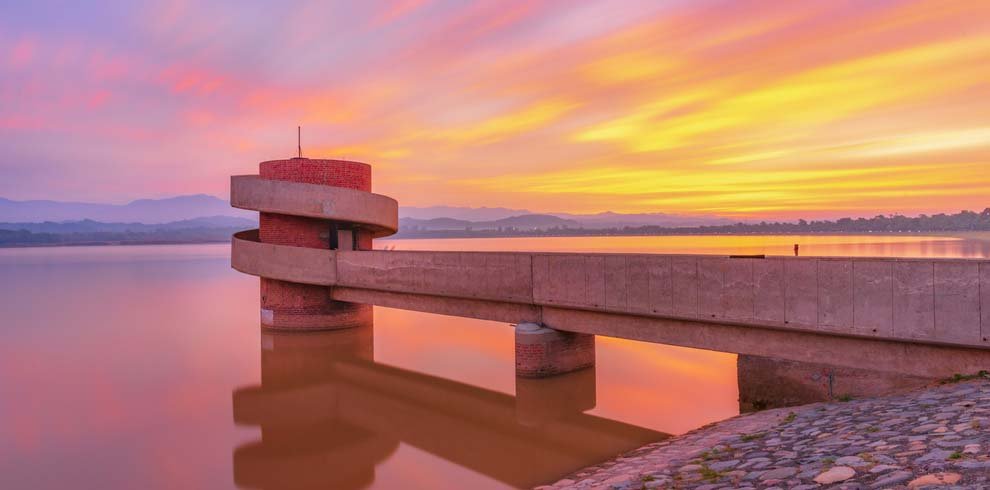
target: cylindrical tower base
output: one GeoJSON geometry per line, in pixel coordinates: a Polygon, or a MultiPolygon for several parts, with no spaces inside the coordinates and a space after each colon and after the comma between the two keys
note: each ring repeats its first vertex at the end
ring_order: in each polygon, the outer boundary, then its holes
{"type": "Polygon", "coordinates": [[[281,330],[330,330],[356,327],[371,323],[373,312],[371,305],[335,301],[329,298],[329,288],[322,287],[261,278],[261,322],[264,327],[281,330]]]}
{"type": "MultiPolygon", "coordinates": [[[[266,327],[283,330],[328,330],[354,327],[370,322],[371,306],[334,301],[330,297],[329,288],[261,278],[261,323],[266,327]]],[[[261,242],[299,247],[344,250],[366,250],[372,248],[371,233],[350,223],[339,223],[321,219],[262,212],[259,219],[259,237],[261,242]]],[[[259,167],[260,178],[347,188],[367,192],[371,192],[371,167],[364,163],[339,160],[294,158],[262,162],[259,167]]]]}

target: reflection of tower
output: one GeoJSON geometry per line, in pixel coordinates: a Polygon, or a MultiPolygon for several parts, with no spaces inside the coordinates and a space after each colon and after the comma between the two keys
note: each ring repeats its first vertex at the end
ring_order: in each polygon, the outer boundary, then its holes
{"type": "Polygon", "coordinates": [[[234,449],[234,479],[237,486],[255,488],[314,488],[359,489],[373,485],[376,466],[391,457],[400,442],[443,459],[455,465],[517,487],[530,487],[557,479],[577,469],[666,437],[658,432],[584,413],[595,406],[595,372],[594,368],[543,379],[517,379],[515,396],[374,362],[371,323],[357,328],[305,333],[264,330],[262,338],[262,385],[238,389],[233,393],[234,423],[261,427],[262,440],[234,449]]]}
{"type": "Polygon", "coordinates": [[[375,465],[387,459],[397,448],[398,441],[387,434],[380,434],[349,423],[337,413],[341,391],[334,381],[336,363],[350,359],[373,360],[373,326],[369,318],[364,324],[354,328],[326,332],[288,333],[262,331],[262,383],[260,387],[240,388],[233,393],[234,420],[237,424],[261,426],[262,440],[236,448],[233,455],[235,484],[242,487],[273,489],[306,489],[311,488],[360,489],[369,487],[375,478],[375,465]]]}
{"type": "MultiPolygon", "coordinates": [[[[294,283],[261,277],[261,301],[262,323],[269,327],[288,329],[318,329],[345,328],[364,323],[370,310],[368,306],[330,300],[327,287],[294,283]]],[[[317,218],[267,212],[261,212],[259,219],[259,239],[264,243],[311,248],[353,250],[370,250],[372,246],[372,234],[358,225],[317,218]]],[[[293,158],[289,159],[262,162],[259,166],[260,179],[285,181],[353,189],[366,192],[371,192],[371,167],[363,163],[339,160],[293,158]]]]}

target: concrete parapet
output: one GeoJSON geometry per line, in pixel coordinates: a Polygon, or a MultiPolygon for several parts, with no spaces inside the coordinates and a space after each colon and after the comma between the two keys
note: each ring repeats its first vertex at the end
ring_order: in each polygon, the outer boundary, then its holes
{"type": "Polygon", "coordinates": [[[543,327],[533,323],[518,324],[515,330],[515,361],[517,377],[537,378],[566,373],[593,366],[595,362],[595,335],[566,332],[543,327]]]}

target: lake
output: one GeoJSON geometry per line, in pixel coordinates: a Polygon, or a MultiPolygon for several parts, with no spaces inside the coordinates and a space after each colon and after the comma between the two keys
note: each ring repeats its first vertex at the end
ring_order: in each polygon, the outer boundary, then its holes
{"type": "MultiPolygon", "coordinates": [[[[546,380],[517,380],[514,375],[513,330],[505,324],[375,307],[373,326],[321,334],[290,334],[262,331],[258,318],[258,279],[230,270],[228,244],[204,245],[0,249],[0,310],[4,315],[0,351],[0,488],[444,488],[509,488],[546,482],[641,444],[737,415],[740,410],[740,375],[737,355],[599,337],[595,369],[546,380]]],[[[802,255],[990,258],[990,242],[975,237],[843,236],[698,236],[379,240],[375,247],[402,250],[483,250],[745,254],[791,254],[796,242],[802,255]]]]}

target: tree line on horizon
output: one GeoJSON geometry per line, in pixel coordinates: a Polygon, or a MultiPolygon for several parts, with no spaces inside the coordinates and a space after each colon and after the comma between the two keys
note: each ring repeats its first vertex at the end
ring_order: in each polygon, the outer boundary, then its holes
{"type": "Polygon", "coordinates": [[[238,228],[187,228],[189,229],[157,230],[145,232],[109,232],[105,231],[60,233],[42,232],[32,232],[24,229],[14,230],[0,229],[0,247],[7,247],[73,245],[149,244],[173,244],[229,242],[232,233],[241,230],[238,228]]]}
{"type": "Polygon", "coordinates": [[[480,230],[400,230],[396,237],[400,238],[429,237],[465,237],[530,236],[658,235],[781,234],[860,233],[914,233],[937,232],[990,231],[990,207],[981,212],[965,211],[953,214],[920,215],[913,217],[898,214],[878,215],[872,218],[842,218],[835,220],[799,220],[795,222],[782,222],[738,223],[722,225],[708,225],[693,227],[670,227],[650,225],[635,227],[620,227],[597,229],[554,227],[539,229],[508,228],[480,230]]]}
{"type": "MultiPolygon", "coordinates": [[[[556,227],[537,229],[516,228],[447,230],[399,230],[395,238],[441,238],[539,236],[690,235],[865,233],[912,233],[990,231],[990,207],[979,213],[965,210],[955,214],[922,215],[911,217],[897,214],[876,216],[872,218],[843,218],[835,220],[799,220],[795,222],[768,222],[684,227],[643,226],[599,229],[556,227]]],[[[68,233],[34,232],[24,229],[0,229],[0,247],[98,244],[150,244],[226,242],[240,228],[224,227],[198,227],[177,229],[160,229],[146,232],[120,231],[73,232],[68,233]]]]}

